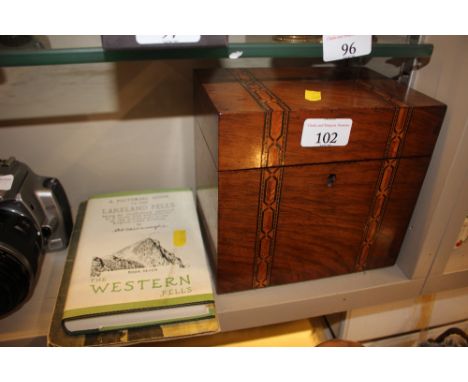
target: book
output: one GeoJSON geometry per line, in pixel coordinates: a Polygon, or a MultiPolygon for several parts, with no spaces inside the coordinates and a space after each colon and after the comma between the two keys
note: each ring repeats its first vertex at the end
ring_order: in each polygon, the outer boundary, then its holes
{"type": "Polygon", "coordinates": [[[188,190],[156,191],[100,195],[92,198],[80,207],[81,215],[77,218],[49,336],[49,344],[92,344],[94,337],[98,336],[97,344],[118,344],[118,338],[133,336],[135,340],[144,341],[214,332],[220,330],[216,318],[212,285],[192,192],[188,190]],[[68,337],[86,337],[75,341],[68,337]]]}

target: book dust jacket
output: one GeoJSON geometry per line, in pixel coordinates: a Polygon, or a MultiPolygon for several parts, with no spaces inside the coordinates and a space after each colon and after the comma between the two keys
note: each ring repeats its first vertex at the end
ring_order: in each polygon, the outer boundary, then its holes
{"type": "Polygon", "coordinates": [[[206,257],[191,190],[183,191],[106,195],[92,198],[88,202],[65,306],[63,318],[67,319],[76,317],[108,314],[112,312],[120,312],[155,309],[208,302],[213,302],[213,295],[206,257]]]}

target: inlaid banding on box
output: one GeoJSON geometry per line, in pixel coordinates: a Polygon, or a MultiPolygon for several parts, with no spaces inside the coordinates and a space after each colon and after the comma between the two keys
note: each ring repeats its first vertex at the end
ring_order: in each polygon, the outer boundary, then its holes
{"type": "MultiPolygon", "coordinates": [[[[386,207],[390,198],[393,185],[398,169],[400,158],[396,159],[402,152],[407,131],[410,125],[413,113],[413,108],[409,107],[401,107],[401,103],[394,102],[395,106],[395,112],[391,129],[390,130],[384,158],[388,158],[383,161],[379,174],[375,189],[374,197],[370,207],[370,212],[364,230],[361,248],[355,266],[355,271],[362,271],[366,268],[369,255],[381,225],[384,219],[386,207]]],[[[386,100],[392,101],[391,97],[386,100]]]]}
{"type": "Polygon", "coordinates": [[[257,227],[254,252],[252,286],[256,288],[267,287],[270,283],[271,273],[275,249],[276,231],[278,219],[283,175],[283,167],[276,167],[284,165],[284,160],[290,108],[278,97],[271,92],[262,82],[258,81],[250,71],[243,69],[232,69],[233,75],[264,111],[264,133],[262,141],[260,188],[257,219],[257,227]]]}

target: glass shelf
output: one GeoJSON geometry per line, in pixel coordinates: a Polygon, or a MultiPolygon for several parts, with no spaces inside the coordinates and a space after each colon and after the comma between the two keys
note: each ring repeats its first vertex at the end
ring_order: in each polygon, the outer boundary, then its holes
{"type": "MultiPolygon", "coordinates": [[[[226,47],[173,48],[169,49],[115,50],[111,51],[103,49],[98,36],[84,36],[89,38],[85,43],[88,47],[78,47],[72,43],[65,44],[66,48],[54,48],[53,44],[46,44],[39,42],[34,45],[23,48],[6,48],[0,49],[0,67],[19,66],[52,65],[108,62],[139,60],[178,59],[223,59],[232,57],[247,58],[260,57],[283,58],[322,58],[322,47],[318,37],[314,40],[303,42],[291,42],[277,41],[271,36],[230,36],[226,47]]],[[[407,43],[401,36],[391,39],[381,36],[373,45],[370,57],[417,58],[430,58],[434,46],[430,44],[421,44],[407,43]]],[[[67,36],[55,36],[55,40],[60,37],[64,38],[67,36]]],[[[55,46],[64,46],[59,44],[55,46]]]]}

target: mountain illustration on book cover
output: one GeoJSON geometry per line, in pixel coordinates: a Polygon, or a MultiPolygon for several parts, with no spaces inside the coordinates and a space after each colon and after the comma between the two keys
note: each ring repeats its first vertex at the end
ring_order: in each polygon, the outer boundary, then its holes
{"type": "Polygon", "coordinates": [[[174,254],[163,247],[159,240],[149,237],[134,244],[124,248],[110,255],[102,257],[97,256],[92,259],[91,270],[91,277],[99,277],[102,272],[106,272],[126,269],[147,268],[152,268],[160,266],[177,265],[180,269],[185,267],[181,259],[174,254]]]}

